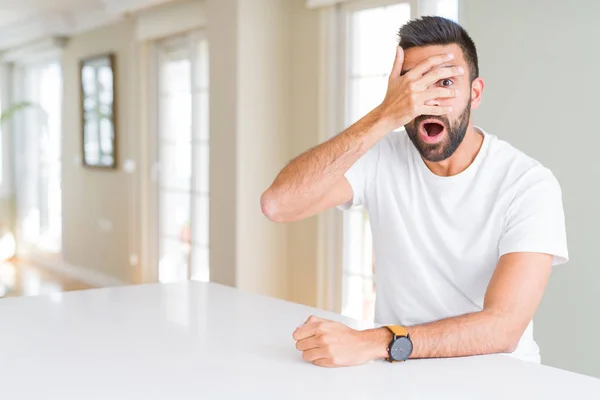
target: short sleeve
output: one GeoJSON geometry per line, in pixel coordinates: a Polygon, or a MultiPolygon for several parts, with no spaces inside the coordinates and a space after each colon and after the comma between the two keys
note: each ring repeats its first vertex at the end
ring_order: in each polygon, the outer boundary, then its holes
{"type": "Polygon", "coordinates": [[[379,142],[358,159],[344,175],[348,181],[352,188],[353,194],[353,199],[337,207],[345,211],[358,206],[366,206],[370,186],[374,181],[374,173],[379,158],[381,142],[379,142]]]}
{"type": "Polygon", "coordinates": [[[549,254],[553,256],[553,265],[558,265],[566,263],[569,257],[568,252],[566,230],[561,188],[553,174],[547,169],[541,167],[535,171],[531,171],[523,178],[507,212],[502,234],[499,243],[499,256],[516,252],[532,252],[549,254]]]}

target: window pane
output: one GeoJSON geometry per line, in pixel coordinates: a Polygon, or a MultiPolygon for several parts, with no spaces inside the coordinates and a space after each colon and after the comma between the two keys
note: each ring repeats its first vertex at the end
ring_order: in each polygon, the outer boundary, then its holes
{"type": "Polygon", "coordinates": [[[392,66],[398,41],[398,32],[401,26],[410,19],[410,4],[399,4],[394,6],[374,8],[353,12],[350,19],[350,48],[351,60],[350,71],[352,75],[364,75],[383,74],[387,76],[392,66]]]}
{"type": "Polygon", "coordinates": [[[383,101],[387,88],[387,77],[371,77],[369,78],[356,78],[351,81],[350,93],[351,97],[350,102],[350,112],[348,124],[355,122],[361,118],[383,101]]]}
{"type": "Polygon", "coordinates": [[[160,174],[160,184],[162,188],[166,188],[184,190],[190,190],[192,174],[191,157],[191,143],[174,143],[176,144],[166,143],[161,143],[159,150],[160,174]]]}
{"type": "Polygon", "coordinates": [[[344,214],[344,267],[346,273],[353,274],[360,274],[364,271],[363,264],[363,253],[364,233],[363,229],[364,225],[364,215],[362,209],[355,209],[344,214]]]}
{"type": "Polygon", "coordinates": [[[160,66],[159,153],[160,170],[159,183],[161,190],[172,194],[160,194],[161,231],[179,238],[190,245],[190,270],[192,279],[207,281],[209,277],[208,264],[209,179],[208,108],[208,47],[205,40],[198,38],[196,34],[166,41],[161,44],[160,66]],[[161,200],[169,195],[171,201],[161,200]],[[192,45],[195,51],[190,51],[192,45]],[[191,71],[194,71],[193,81],[191,71]]]}
{"type": "Polygon", "coordinates": [[[361,320],[370,321],[374,321],[374,305],[375,297],[373,281],[372,279],[366,279],[356,276],[345,276],[344,283],[344,293],[342,314],[361,320]]]}
{"type": "Polygon", "coordinates": [[[85,132],[86,136],[85,141],[85,151],[91,151],[93,150],[97,152],[99,147],[98,138],[98,122],[95,116],[90,116],[86,121],[86,128],[85,132]]]}
{"type": "Polygon", "coordinates": [[[186,243],[168,238],[161,238],[159,248],[159,281],[162,283],[174,282],[188,279],[187,278],[187,273],[189,261],[189,245],[186,243]]]}
{"type": "Polygon", "coordinates": [[[95,71],[92,66],[85,66],[82,71],[82,82],[83,86],[84,94],[88,95],[94,93],[96,90],[96,84],[95,71]]]}
{"type": "Polygon", "coordinates": [[[191,87],[191,66],[187,51],[184,45],[184,49],[173,51],[165,54],[165,62],[162,70],[161,83],[162,93],[167,94],[184,93],[189,91],[191,87]]]}
{"type": "Polygon", "coordinates": [[[100,159],[100,148],[98,127],[99,127],[98,121],[95,116],[88,118],[86,123],[85,142],[85,158],[87,163],[94,164],[98,163],[100,159]]]}
{"type": "Polygon", "coordinates": [[[161,101],[160,120],[160,136],[162,138],[174,141],[191,141],[191,131],[192,125],[191,114],[192,110],[191,99],[191,95],[188,91],[187,93],[180,93],[162,97],[161,101]]]}
{"type": "Polygon", "coordinates": [[[96,102],[94,98],[90,96],[89,96],[84,99],[84,112],[87,114],[94,112],[97,106],[96,102]]]}
{"type": "MultiPolygon", "coordinates": [[[[111,68],[108,66],[101,66],[98,71],[98,82],[100,86],[100,93],[108,93],[112,92],[113,88],[113,76],[111,68]]],[[[103,96],[106,97],[106,94],[103,96]]]]}
{"type": "Polygon", "coordinates": [[[108,154],[104,154],[100,159],[101,160],[100,162],[102,165],[109,166],[113,164],[113,156],[108,154]]]}
{"type": "Polygon", "coordinates": [[[191,275],[192,279],[207,282],[209,281],[209,251],[208,247],[193,246],[192,251],[192,273],[191,275]]]}
{"type": "MultiPolygon", "coordinates": [[[[20,239],[44,251],[59,252],[61,245],[61,191],[60,187],[61,175],[61,109],[62,87],[60,66],[57,62],[25,68],[15,75],[20,82],[18,86],[23,88],[23,92],[19,94],[15,102],[26,101],[36,104],[36,107],[24,109],[15,115],[15,127],[16,131],[15,145],[20,156],[15,162],[15,172],[17,176],[16,194],[18,222],[22,229],[20,239]]],[[[99,144],[96,130],[94,140],[96,145],[93,150],[97,150],[99,144]]]]}
{"type": "Polygon", "coordinates": [[[370,222],[368,214],[366,210],[362,210],[363,220],[362,218],[363,228],[363,237],[362,270],[362,274],[366,276],[374,276],[374,266],[373,243],[372,234],[370,222]]]}
{"type": "Polygon", "coordinates": [[[111,120],[106,118],[102,118],[100,122],[100,134],[101,148],[103,153],[107,155],[111,155],[113,148],[113,129],[111,120]]]}
{"type": "Polygon", "coordinates": [[[182,193],[162,191],[159,198],[160,205],[160,233],[168,237],[186,239],[189,235],[188,231],[190,224],[190,197],[188,193],[182,193]]]}

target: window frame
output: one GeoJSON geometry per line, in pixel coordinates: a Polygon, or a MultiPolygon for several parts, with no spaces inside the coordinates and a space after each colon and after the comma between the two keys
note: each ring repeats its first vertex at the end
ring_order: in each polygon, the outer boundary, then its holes
{"type": "MultiPolygon", "coordinates": [[[[161,100],[164,95],[160,75],[162,67],[162,49],[171,47],[185,49],[190,58],[197,60],[197,44],[202,41],[208,41],[205,28],[201,28],[156,39],[149,43],[150,69],[149,77],[151,81],[149,108],[150,124],[151,129],[149,143],[150,178],[147,192],[149,201],[147,222],[152,233],[145,238],[145,242],[149,243],[145,257],[148,261],[148,267],[145,272],[144,281],[159,281],[160,244],[162,239],[168,239],[166,234],[160,231],[160,195],[165,188],[160,184],[160,152],[161,148],[160,109],[161,100]]],[[[197,219],[196,202],[201,198],[205,198],[208,202],[208,224],[210,224],[210,186],[207,191],[202,191],[197,187],[199,168],[201,162],[200,155],[195,152],[203,152],[203,145],[208,150],[207,155],[210,160],[210,126],[206,127],[208,138],[204,139],[197,137],[201,134],[202,124],[196,111],[200,97],[205,91],[210,98],[210,82],[205,86],[201,85],[197,73],[196,64],[192,62],[190,71],[191,115],[191,162],[192,174],[189,190],[181,189],[181,193],[190,193],[190,222],[197,219]]],[[[208,243],[202,243],[193,238],[196,230],[192,222],[190,229],[192,237],[190,244],[190,262],[187,271],[187,279],[192,279],[194,273],[192,255],[193,248],[206,249],[210,255],[210,238],[207,232],[208,243]]],[[[170,192],[179,191],[171,187],[170,192]]],[[[209,280],[211,274],[209,264],[209,280]]]]}
{"type": "MultiPolygon", "coordinates": [[[[356,0],[320,7],[320,40],[319,107],[322,111],[319,118],[319,138],[322,143],[347,128],[346,120],[349,104],[347,83],[350,73],[350,55],[348,50],[349,28],[349,18],[352,12],[370,8],[382,7],[404,3],[410,5],[410,14],[411,20],[420,16],[422,11],[431,10],[435,2],[444,0],[356,0]]],[[[343,293],[345,274],[343,258],[344,216],[341,210],[328,210],[318,216],[317,274],[318,278],[317,297],[317,307],[340,313],[342,309],[343,293]]],[[[458,19],[462,20],[463,7],[460,0],[456,0],[458,9],[457,13],[458,19]]]]}

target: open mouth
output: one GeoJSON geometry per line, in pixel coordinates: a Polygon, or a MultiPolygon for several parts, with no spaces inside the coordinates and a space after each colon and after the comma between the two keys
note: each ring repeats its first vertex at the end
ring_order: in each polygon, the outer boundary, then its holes
{"type": "Polygon", "coordinates": [[[442,138],[444,133],[446,129],[444,125],[436,120],[432,119],[423,121],[419,125],[419,132],[423,140],[428,143],[437,143],[442,138]]]}

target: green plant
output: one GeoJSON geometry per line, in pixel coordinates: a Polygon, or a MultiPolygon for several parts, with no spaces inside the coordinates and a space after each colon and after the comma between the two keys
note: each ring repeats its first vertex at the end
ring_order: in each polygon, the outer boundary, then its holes
{"type": "Polygon", "coordinates": [[[31,107],[37,107],[37,104],[36,104],[32,102],[24,101],[25,102],[20,102],[13,105],[6,110],[0,114],[0,125],[4,124],[4,123],[12,118],[18,111],[31,107]]]}
{"type": "MultiPolygon", "coordinates": [[[[0,133],[3,125],[7,122],[17,113],[22,110],[30,108],[41,108],[35,103],[27,101],[25,101],[14,104],[0,114],[0,133]]],[[[4,221],[0,221],[0,239],[4,240],[3,237],[6,237],[6,232],[11,235],[13,235],[15,224],[15,203],[14,205],[15,198],[13,193],[9,198],[10,209],[9,216],[4,221]]]]}

